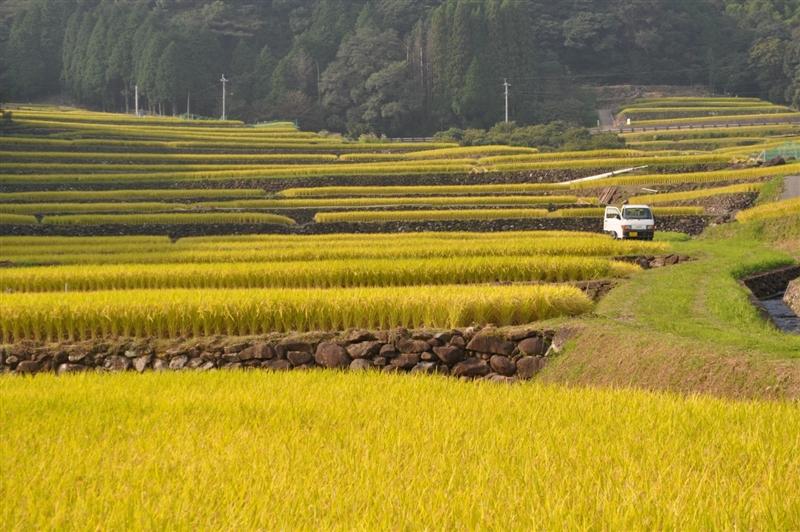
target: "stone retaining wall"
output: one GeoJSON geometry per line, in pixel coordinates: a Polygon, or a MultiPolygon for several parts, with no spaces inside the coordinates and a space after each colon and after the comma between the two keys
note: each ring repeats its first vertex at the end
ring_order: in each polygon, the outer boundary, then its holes
{"type": "Polygon", "coordinates": [[[785,292],[783,300],[792,311],[800,317],[800,277],[790,282],[785,292]]]}
{"type": "Polygon", "coordinates": [[[749,276],[743,279],[742,282],[757,298],[762,299],[776,297],[784,294],[790,282],[800,277],[800,266],[788,266],[749,276]]]}
{"type": "Polygon", "coordinates": [[[628,256],[620,256],[614,257],[615,260],[634,263],[638,265],[643,269],[649,269],[675,265],[677,264],[694,260],[692,257],[686,255],[668,254],[669,255],[658,256],[650,255],[628,256]]]}
{"type": "MultiPolygon", "coordinates": [[[[479,232],[551,230],[602,232],[602,218],[535,218],[515,220],[455,220],[439,221],[360,223],[351,222],[318,224],[314,223],[292,226],[269,224],[224,224],[170,225],[151,224],[143,225],[126,225],[68,226],[40,224],[0,226],[0,236],[104,236],[127,235],[168,235],[175,239],[191,236],[242,234],[311,234],[420,232],[435,231],[475,231],[479,232]]],[[[714,219],[708,216],[664,216],[657,219],[657,231],[675,231],[695,235],[700,234],[714,219]]],[[[291,215],[282,209],[281,214],[291,215]]]]}
{"type": "Polygon", "coordinates": [[[531,327],[496,328],[489,327],[481,329],[471,328],[452,330],[414,330],[398,329],[375,331],[353,329],[338,333],[276,334],[257,337],[210,337],[178,340],[136,339],[129,338],[54,344],[27,342],[0,346],[0,373],[30,374],[43,373],[67,374],[85,372],[160,371],[232,369],[263,369],[277,371],[319,368],[450,375],[459,378],[511,382],[530,379],[544,366],[549,358],[562,350],[569,331],[543,330],[531,327]]]}

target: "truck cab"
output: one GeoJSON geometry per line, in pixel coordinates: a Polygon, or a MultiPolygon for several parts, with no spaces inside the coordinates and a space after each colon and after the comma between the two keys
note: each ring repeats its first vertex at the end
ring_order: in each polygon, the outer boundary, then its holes
{"type": "Polygon", "coordinates": [[[652,210],[648,205],[624,205],[621,207],[607,206],[605,209],[603,229],[605,233],[610,235],[617,239],[629,239],[652,240],[654,235],[655,222],[652,210]]]}

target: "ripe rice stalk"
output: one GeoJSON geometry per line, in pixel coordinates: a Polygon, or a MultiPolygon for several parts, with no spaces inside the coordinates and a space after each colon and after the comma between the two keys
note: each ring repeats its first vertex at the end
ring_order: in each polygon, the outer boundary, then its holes
{"type": "Polygon", "coordinates": [[[327,198],[315,199],[311,198],[222,201],[197,203],[193,205],[198,208],[221,209],[231,208],[242,209],[265,208],[310,208],[333,207],[366,207],[411,206],[494,205],[540,205],[586,203],[597,203],[595,198],[560,195],[548,196],[537,196],[513,195],[511,196],[491,196],[409,197],[399,196],[395,197],[359,198],[327,198]]]}
{"type": "Polygon", "coordinates": [[[724,137],[720,138],[705,138],[674,140],[642,141],[631,141],[626,145],[644,150],[699,150],[708,151],[717,149],[723,147],[748,146],[757,144],[763,140],[761,137],[724,137]]]}
{"type": "Polygon", "coordinates": [[[450,220],[478,220],[539,218],[547,215],[547,209],[501,209],[468,209],[434,210],[394,211],[356,211],[334,212],[319,212],[314,217],[315,223],[355,222],[421,221],[450,220]]]}
{"type": "Polygon", "coordinates": [[[725,121],[735,123],[739,121],[774,120],[795,119],[800,120],[800,113],[796,112],[780,112],[782,113],[764,114],[726,115],[685,118],[665,119],[637,120],[633,123],[638,126],[661,125],[667,125],[674,124],[677,120],[681,123],[691,123],[695,124],[710,123],[719,123],[725,121]]]}
{"type": "Polygon", "coordinates": [[[278,132],[283,133],[309,133],[300,131],[291,123],[269,127],[257,127],[246,125],[239,121],[203,120],[188,120],[175,117],[137,117],[120,113],[87,112],[64,110],[52,111],[26,110],[13,110],[14,119],[20,118],[28,120],[73,122],[79,124],[113,125],[127,127],[144,127],[161,128],[169,130],[205,131],[226,133],[239,132],[249,132],[269,134],[278,132]]]}
{"type": "Polygon", "coordinates": [[[33,191],[0,193],[0,203],[34,203],[57,202],[76,202],[138,201],[159,200],[163,201],[174,200],[210,200],[252,198],[265,197],[265,192],[261,189],[201,189],[124,189],[93,191],[33,191]]]}
{"type": "Polygon", "coordinates": [[[109,225],[113,224],[128,225],[174,225],[197,224],[263,224],[294,225],[295,221],[285,216],[265,213],[193,213],[189,214],[179,213],[177,214],[100,214],[80,215],[46,216],[43,220],[43,224],[62,225],[109,225]]]}
{"type": "Polygon", "coordinates": [[[759,115],[767,115],[792,112],[790,108],[783,106],[776,106],[733,106],[661,107],[626,108],[620,114],[625,117],[629,117],[634,120],[664,119],[677,118],[675,119],[714,116],[759,115]]]}
{"type": "Polygon", "coordinates": [[[17,214],[13,214],[0,212],[0,225],[27,225],[34,224],[38,223],[36,217],[29,215],[17,214]]]}
{"type": "Polygon", "coordinates": [[[287,198],[312,197],[361,196],[378,196],[447,195],[534,193],[569,190],[569,185],[554,183],[523,183],[519,184],[460,185],[422,185],[400,186],[335,186],[290,188],[280,191],[277,196],[287,198]]]}
{"type": "Polygon", "coordinates": [[[425,150],[410,152],[405,154],[408,159],[431,159],[448,158],[475,157],[491,155],[506,155],[533,154],[539,152],[536,148],[501,145],[485,145],[483,146],[463,146],[425,150]]]}
{"type": "Polygon", "coordinates": [[[5,255],[14,256],[37,248],[53,254],[72,253],[124,252],[184,250],[217,250],[258,249],[262,246],[269,249],[307,248],[312,249],[321,247],[348,245],[364,246],[370,243],[381,243],[404,244],[421,246],[455,242],[487,242],[507,244],[534,240],[569,239],[589,244],[608,240],[598,234],[567,231],[526,231],[520,232],[486,233],[458,232],[427,232],[394,234],[380,233],[354,233],[311,235],[248,234],[242,235],[221,235],[183,238],[174,243],[164,236],[116,236],[112,237],[94,236],[87,237],[69,236],[0,236],[0,244],[5,255]]]}
{"type": "MultiPolygon", "coordinates": [[[[84,122],[90,122],[139,125],[162,125],[198,128],[205,126],[212,126],[216,129],[235,127],[245,125],[239,120],[211,120],[195,119],[189,120],[173,117],[138,117],[117,113],[90,112],[76,109],[60,109],[56,112],[51,111],[28,109],[13,109],[13,115],[30,119],[45,120],[51,119],[84,122]]],[[[281,128],[287,131],[297,130],[292,126],[286,125],[281,128]]]]}
{"type": "Polygon", "coordinates": [[[284,164],[268,165],[255,164],[251,165],[241,164],[232,165],[222,164],[185,164],[181,163],[169,164],[115,164],[51,163],[10,163],[2,167],[0,175],[33,174],[34,176],[38,174],[44,175],[51,174],[62,175],[92,173],[110,174],[115,173],[125,180],[142,173],[183,174],[190,172],[228,172],[235,173],[243,171],[257,171],[265,173],[275,169],[284,169],[288,166],[284,164]]]}
{"type": "Polygon", "coordinates": [[[119,202],[59,203],[0,203],[0,213],[29,214],[42,214],[93,213],[142,213],[187,211],[194,208],[192,204],[159,202],[119,202]]]}
{"type": "Polygon", "coordinates": [[[420,162],[381,164],[336,164],[316,166],[310,165],[295,165],[258,169],[234,170],[220,170],[200,172],[163,172],[119,174],[115,173],[73,174],[23,174],[0,175],[0,184],[30,184],[47,185],[79,182],[84,183],[120,183],[179,182],[226,181],[242,179],[266,179],[341,176],[401,175],[470,173],[474,166],[457,161],[437,162],[420,162]]]}
{"type": "Polygon", "coordinates": [[[336,139],[323,142],[310,142],[306,139],[289,138],[283,139],[270,138],[269,140],[225,139],[217,137],[189,140],[177,140],[168,136],[154,137],[139,133],[124,135],[125,131],[100,132],[85,131],[79,133],[85,138],[71,139],[52,138],[40,136],[34,137],[5,135],[3,140],[5,145],[17,145],[31,147],[58,147],[62,149],[96,150],[100,148],[135,148],[139,150],[150,148],[162,150],[229,150],[238,154],[255,153],[264,153],[275,154],[277,149],[290,156],[294,151],[300,154],[328,152],[334,155],[341,153],[373,153],[386,150],[399,153],[437,147],[453,146],[449,143],[405,142],[375,144],[337,141],[336,139]],[[107,138],[110,134],[120,138],[107,138]]]}
{"type": "Polygon", "coordinates": [[[648,204],[669,203],[699,199],[724,195],[751,193],[757,192],[763,187],[763,183],[746,183],[721,187],[708,188],[689,191],[645,195],[635,196],[628,199],[630,203],[648,204]]]}
{"type": "MultiPolygon", "coordinates": [[[[548,214],[549,217],[565,218],[576,217],[591,217],[602,218],[604,214],[604,208],[566,208],[553,211],[548,214]]],[[[659,207],[653,208],[653,212],[654,216],[694,216],[703,215],[706,210],[702,207],[659,207]]]]}
{"type": "Polygon", "coordinates": [[[534,257],[467,257],[457,261],[447,258],[422,260],[412,259],[323,260],[299,264],[287,262],[269,263],[196,263],[145,265],[59,266],[0,269],[0,292],[59,292],[67,285],[70,291],[188,288],[314,288],[399,286],[484,283],[491,282],[568,282],[627,276],[639,270],[636,265],[601,258],[561,256],[538,256],[534,257]]]}
{"type": "Polygon", "coordinates": [[[313,137],[280,135],[270,131],[259,131],[259,128],[233,128],[222,131],[213,129],[206,131],[196,129],[127,125],[123,127],[112,124],[84,123],[73,123],[53,120],[47,121],[24,119],[15,119],[15,123],[22,126],[53,129],[85,134],[101,134],[106,137],[119,138],[130,138],[198,142],[250,142],[266,147],[272,145],[295,144],[299,146],[313,147],[321,144],[327,146],[355,147],[360,151],[375,151],[383,149],[413,151],[439,148],[456,147],[454,143],[422,142],[388,142],[372,143],[342,142],[337,137],[311,136],[313,137]]]}
{"type": "Polygon", "coordinates": [[[540,169],[569,169],[592,168],[617,168],[648,165],[692,165],[708,163],[726,163],[731,161],[731,156],[723,153],[714,153],[712,154],[681,155],[662,157],[653,156],[606,159],[581,159],[550,161],[540,161],[495,164],[490,167],[494,171],[507,172],[540,169]]]}
{"type": "Polygon", "coordinates": [[[649,132],[624,133],[620,136],[631,142],[646,140],[680,140],[708,138],[752,137],[756,136],[761,137],[790,134],[800,131],[800,125],[792,124],[776,124],[765,126],[761,125],[717,127],[707,127],[696,129],[664,130],[649,132]]]}
{"type": "Polygon", "coordinates": [[[604,235],[556,231],[497,233],[443,233],[325,235],[246,235],[242,237],[199,237],[183,238],[173,244],[167,238],[101,237],[0,237],[4,258],[18,264],[119,264],[289,262],[309,262],[326,260],[413,259],[424,261],[441,258],[461,260],[476,257],[613,256],[665,253],[668,245],[660,242],[614,241],[604,235]]]}
{"type": "MultiPolygon", "coordinates": [[[[479,163],[489,165],[494,164],[524,162],[551,161],[570,159],[605,159],[650,156],[652,152],[645,152],[640,150],[622,149],[598,149],[596,150],[570,151],[558,152],[546,152],[533,154],[492,156],[479,159],[479,163]]],[[[662,153],[662,155],[673,155],[673,153],[662,153]]]]}
{"type": "Polygon", "coordinates": [[[626,107],[630,109],[646,108],[679,107],[679,108],[690,107],[754,107],[771,107],[775,105],[771,102],[765,101],[754,98],[669,98],[641,99],[626,107]]]}
{"type": "Polygon", "coordinates": [[[736,219],[741,222],[746,222],[771,219],[796,215],[800,213],[800,198],[789,199],[767,203],[748,209],[741,211],[737,214],[736,219]]]}
{"type": "Polygon", "coordinates": [[[14,124],[27,127],[46,128],[64,131],[86,133],[100,133],[112,137],[122,137],[164,139],[248,140],[255,141],[261,140],[266,141],[274,140],[302,142],[307,143],[318,143],[337,142],[336,138],[291,131],[262,130],[253,128],[190,128],[140,124],[127,124],[123,125],[93,122],[77,122],[58,118],[42,120],[31,117],[14,117],[14,124]]]}
{"type": "Polygon", "coordinates": [[[340,330],[352,327],[374,328],[409,327],[449,328],[480,323],[514,325],[561,316],[572,316],[588,312],[592,306],[591,300],[579,289],[567,285],[490,286],[486,285],[452,286],[446,285],[380,288],[187,290],[183,289],[45,293],[0,294],[0,337],[3,342],[17,342],[27,339],[44,341],[73,340],[115,336],[160,337],[227,335],[251,335],[294,330],[340,330]]]}
{"type": "Polygon", "coordinates": [[[706,183],[742,180],[755,180],[767,177],[773,177],[791,175],[800,171],[800,163],[794,163],[785,165],[770,167],[747,168],[739,170],[730,170],[672,174],[656,174],[623,176],[601,179],[601,180],[577,183],[570,187],[574,189],[581,189],[620,185],[653,185],[660,184],[665,185],[687,183],[706,183]]]}
{"type": "Polygon", "coordinates": [[[6,161],[21,162],[29,161],[36,162],[53,160],[86,163],[108,162],[135,163],[165,163],[208,164],[212,163],[227,164],[277,163],[294,162],[312,163],[317,162],[333,162],[337,160],[337,156],[328,154],[276,153],[246,154],[230,153],[164,153],[142,152],[85,152],[41,151],[0,151],[0,158],[6,161]]]}

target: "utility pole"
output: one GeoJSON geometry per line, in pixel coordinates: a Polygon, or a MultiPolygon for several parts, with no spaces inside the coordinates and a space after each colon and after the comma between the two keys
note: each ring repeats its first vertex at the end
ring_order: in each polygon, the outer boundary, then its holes
{"type": "Polygon", "coordinates": [[[140,116],[139,107],[139,97],[138,84],[136,84],[135,87],[135,114],[138,118],[140,116]]]}
{"type": "Polygon", "coordinates": [[[187,90],[187,96],[186,111],[187,119],[190,119],[190,91],[187,90]]]}
{"type": "Polygon", "coordinates": [[[225,78],[224,73],[219,81],[222,83],[222,115],[221,119],[226,121],[226,84],[229,80],[225,78]]]}
{"type": "Polygon", "coordinates": [[[505,123],[509,123],[509,89],[510,85],[507,80],[505,77],[503,83],[504,87],[505,109],[505,123]]]}

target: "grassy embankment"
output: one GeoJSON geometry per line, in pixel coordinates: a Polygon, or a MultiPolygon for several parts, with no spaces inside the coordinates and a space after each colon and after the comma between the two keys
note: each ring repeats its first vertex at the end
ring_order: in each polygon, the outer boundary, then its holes
{"type": "MultiPolygon", "coordinates": [[[[567,354],[545,370],[545,381],[617,386],[634,385],[648,388],[706,392],[737,397],[800,397],[800,336],[780,332],[759,315],[737,280],[749,273],[792,263],[800,254],[800,216],[795,215],[779,219],[766,219],[711,228],[699,239],[671,242],[674,252],[690,254],[699,260],[672,267],[644,272],[612,291],[596,308],[597,317],[579,323],[580,333],[576,335],[567,354]]],[[[762,188],[762,193],[772,194],[775,186],[762,188]]]]}

